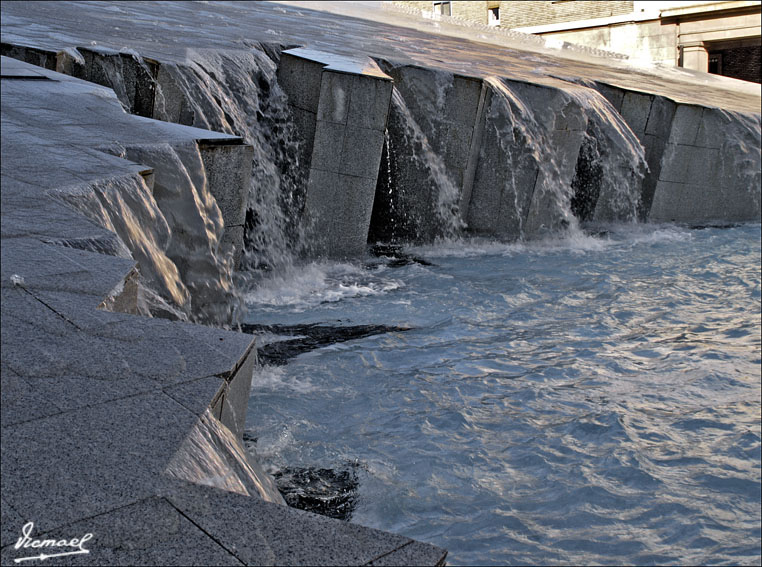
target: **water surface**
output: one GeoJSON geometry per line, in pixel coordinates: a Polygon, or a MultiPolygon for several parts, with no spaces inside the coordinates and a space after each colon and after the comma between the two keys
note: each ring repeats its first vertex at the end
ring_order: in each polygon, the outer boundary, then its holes
{"type": "Polygon", "coordinates": [[[298,356],[284,366],[272,366],[255,375],[247,424],[260,459],[273,471],[295,466],[357,471],[359,485],[352,522],[396,532],[447,548],[449,564],[568,564],[760,563],[760,225],[700,230],[642,225],[616,228],[599,236],[582,235],[524,245],[466,241],[408,250],[432,263],[393,267],[382,259],[366,265],[310,264],[263,283],[249,295],[250,321],[262,324],[386,325],[411,328],[327,346],[298,356]]]}

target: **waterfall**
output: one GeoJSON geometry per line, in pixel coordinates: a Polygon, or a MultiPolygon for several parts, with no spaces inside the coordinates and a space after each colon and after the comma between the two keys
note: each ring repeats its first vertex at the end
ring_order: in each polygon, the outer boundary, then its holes
{"type": "MultiPolygon", "coordinates": [[[[392,92],[392,102],[385,137],[384,153],[379,178],[369,240],[377,239],[415,242],[430,241],[436,238],[454,238],[462,228],[458,206],[461,192],[448,173],[443,159],[432,147],[431,143],[412,114],[399,90],[395,87],[392,92]]],[[[443,95],[438,95],[439,100],[443,100],[443,95]]]]}
{"type": "Polygon", "coordinates": [[[240,314],[241,299],[233,285],[232,253],[219,249],[223,227],[221,213],[207,187],[201,158],[195,143],[177,147],[161,144],[118,148],[105,148],[110,152],[155,168],[154,189],[149,188],[140,175],[102,180],[88,187],[64,189],[53,194],[98,224],[117,234],[138,264],[139,271],[145,283],[143,312],[218,326],[230,326],[240,314]]]}
{"type": "Polygon", "coordinates": [[[648,167],[645,158],[643,146],[622,117],[602,94],[591,88],[574,88],[570,92],[587,117],[588,127],[577,164],[573,185],[574,193],[571,207],[581,220],[632,222],[637,220],[641,196],[639,190],[648,167]]]}
{"type": "Polygon", "coordinates": [[[248,269],[267,270],[281,268],[290,264],[303,245],[300,217],[303,206],[305,173],[299,164],[299,144],[289,114],[286,96],[276,82],[276,64],[262,51],[251,49],[244,51],[189,50],[183,64],[162,64],[162,70],[170,78],[164,82],[160,77],[154,112],[154,118],[190,124],[196,127],[238,135],[254,148],[253,168],[248,205],[246,243],[244,262],[248,269]],[[169,96],[161,91],[168,88],[179,89],[181,96],[169,96]],[[182,100],[181,108],[171,107],[169,100],[182,100]]]}
{"type": "Polygon", "coordinates": [[[190,432],[177,452],[170,461],[164,472],[169,476],[194,483],[218,488],[227,491],[249,496],[258,496],[266,501],[283,504],[284,502],[273,480],[255,460],[248,458],[235,436],[221,423],[207,409],[190,432]]]}
{"type": "Polygon", "coordinates": [[[503,188],[495,188],[502,191],[502,208],[507,208],[501,212],[508,225],[507,236],[520,239],[540,233],[551,232],[569,227],[574,229],[578,222],[570,210],[571,192],[566,179],[569,166],[567,149],[552,138],[554,127],[548,120],[554,120],[553,115],[537,115],[531,104],[505,82],[496,77],[488,77],[485,81],[492,89],[493,97],[486,119],[508,163],[504,165],[506,173],[503,188]]]}
{"type": "Polygon", "coordinates": [[[73,207],[97,224],[117,234],[138,264],[141,277],[145,282],[144,287],[154,291],[158,299],[142,306],[143,314],[161,315],[188,320],[190,312],[190,294],[180,275],[178,268],[166,254],[170,236],[170,229],[151,192],[140,174],[104,180],[92,184],[55,190],[52,195],[73,207]]]}
{"type": "MultiPolygon", "coordinates": [[[[492,90],[492,100],[485,120],[492,130],[491,137],[500,146],[500,155],[508,161],[503,166],[502,187],[497,189],[500,195],[499,231],[508,238],[531,238],[562,230],[577,231],[580,220],[613,221],[633,221],[637,219],[641,183],[647,167],[642,145],[621,117],[604,97],[592,89],[570,84],[564,89],[530,86],[491,77],[485,80],[492,90]]],[[[491,158],[481,155],[485,162],[491,158]]]]}

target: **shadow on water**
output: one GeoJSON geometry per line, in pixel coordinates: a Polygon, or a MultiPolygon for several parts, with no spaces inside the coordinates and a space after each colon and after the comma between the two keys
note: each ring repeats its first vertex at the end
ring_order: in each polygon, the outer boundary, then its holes
{"type": "Polygon", "coordinates": [[[294,336],[294,339],[288,339],[264,345],[258,348],[258,357],[261,365],[284,366],[289,360],[303,353],[334,344],[347,341],[390,332],[400,332],[410,330],[409,327],[378,325],[330,326],[319,324],[291,325],[292,326],[272,325],[241,324],[242,332],[253,334],[272,333],[277,335],[294,336]]]}

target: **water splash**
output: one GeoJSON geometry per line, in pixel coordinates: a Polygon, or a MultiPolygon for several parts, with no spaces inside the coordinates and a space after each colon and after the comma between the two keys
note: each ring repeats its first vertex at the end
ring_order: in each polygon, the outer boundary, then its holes
{"type": "Polygon", "coordinates": [[[574,197],[584,210],[586,206],[584,199],[578,199],[582,194],[597,196],[588,200],[590,211],[574,211],[581,220],[636,222],[641,199],[640,188],[645,174],[648,169],[643,146],[622,117],[602,94],[591,88],[569,90],[572,96],[581,107],[587,118],[588,126],[585,140],[582,145],[573,182],[574,197]]]}

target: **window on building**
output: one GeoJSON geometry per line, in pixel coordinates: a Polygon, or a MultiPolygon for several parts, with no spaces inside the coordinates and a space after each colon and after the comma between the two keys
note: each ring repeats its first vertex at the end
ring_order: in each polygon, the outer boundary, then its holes
{"type": "Polygon", "coordinates": [[[722,75],[722,53],[710,53],[708,61],[708,72],[714,74],[722,75]]]}
{"type": "Polygon", "coordinates": [[[435,1],[433,4],[434,13],[441,15],[451,16],[451,2],[439,2],[435,1]]]}
{"type": "Polygon", "coordinates": [[[488,9],[488,24],[491,26],[500,26],[500,16],[499,7],[496,7],[488,9]]]}

